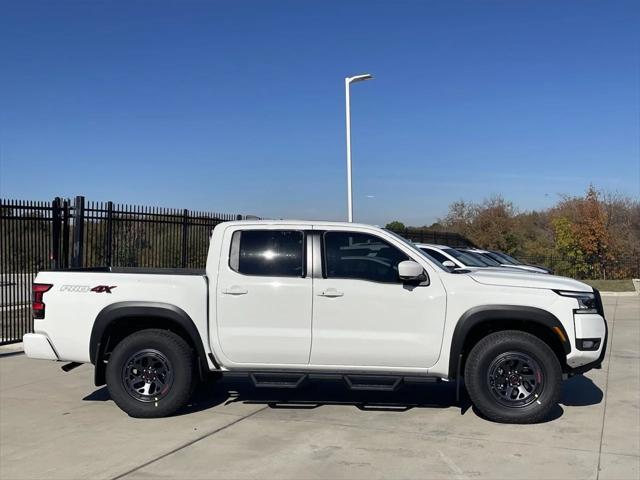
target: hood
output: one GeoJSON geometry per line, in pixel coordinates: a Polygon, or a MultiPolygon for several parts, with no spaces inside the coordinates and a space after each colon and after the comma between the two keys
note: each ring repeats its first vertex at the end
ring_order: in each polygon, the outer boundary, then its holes
{"type": "Polygon", "coordinates": [[[588,292],[593,291],[592,287],[586,284],[570,278],[551,275],[542,275],[534,273],[519,272],[515,270],[499,269],[491,269],[487,268],[470,271],[469,276],[478,283],[488,285],[548,289],[588,292]]]}

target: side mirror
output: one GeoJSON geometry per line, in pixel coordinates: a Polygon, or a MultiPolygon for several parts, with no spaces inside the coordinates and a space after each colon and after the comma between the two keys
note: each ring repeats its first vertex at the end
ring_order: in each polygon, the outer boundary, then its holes
{"type": "Polygon", "coordinates": [[[424,270],[422,266],[416,262],[409,260],[399,262],[398,267],[398,272],[400,279],[406,281],[417,280],[421,281],[425,280],[424,270]]]}
{"type": "Polygon", "coordinates": [[[449,268],[456,268],[457,266],[453,261],[449,260],[446,260],[442,262],[442,264],[443,266],[449,268]]]}

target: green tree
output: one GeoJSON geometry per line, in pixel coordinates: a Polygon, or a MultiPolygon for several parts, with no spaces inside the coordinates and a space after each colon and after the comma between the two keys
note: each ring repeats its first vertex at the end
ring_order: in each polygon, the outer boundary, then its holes
{"type": "Polygon", "coordinates": [[[405,224],[401,222],[396,220],[387,224],[385,227],[386,228],[393,231],[403,231],[406,229],[405,224]]]}
{"type": "Polygon", "coordinates": [[[577,231],[574,225],[569,218],[562,216],[553,218],[552,223],[554,231],[554,242],[555,250],[561,255],[561,259],[556,267],[557,272],[569,274],[574,270],[582,275],[587,274],[589,270],[589,266],[582,251],[578,240],[576,236],[577,231]]]}

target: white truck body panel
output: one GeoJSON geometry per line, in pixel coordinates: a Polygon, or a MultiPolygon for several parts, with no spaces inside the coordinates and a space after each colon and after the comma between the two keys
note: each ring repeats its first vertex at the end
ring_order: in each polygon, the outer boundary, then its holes
{"type": "Polygon", "coordinates": [[[207,279],[203,276],[189,275],[139,274],[89,272],[40,272],[35,282],[53,284],[52,290],[45,292],[46,314],[43,320],[34,320],[34,332],[46,334],[61,360],[77,362],[90,362],[89,353],[89,340],[94,322],[100,312],[107,306],[121,302],[140,302],[163,303],[177,306],[188,314],[193,321],[206,347],[208,327],[206,303],[207,289],[207,279]],[[90,290],[97,285],[115,286],[110,293],[97,293],[90,290]]]}

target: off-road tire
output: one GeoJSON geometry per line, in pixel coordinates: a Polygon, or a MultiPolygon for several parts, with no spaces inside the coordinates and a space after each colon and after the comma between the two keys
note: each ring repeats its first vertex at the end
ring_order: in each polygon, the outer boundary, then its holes
{"type": "Polygon", "coordinates": [[[133,418],[153,418],[170,416],[187,404],[197,384],[196,364],[193,352],[184,339],[170,331],[158,329],[146,329],[131,334],[118,343],[111,354],[106,369],[106,383],[111,397],[120,408],[133,418]],[[136,360],[141,358],[144,365],[144,355],[159,359],[155,365],[163,365],[170,376],[170,385],[164,387],[153,395],[142,394],[131,387],[132,369],[136,373],[140,372],[131,366],[136,360]]]}
{"type": "Polygon", "coordinates": [[[464,373],[465,384],[472,402],[479,412],[488,419],[496,422],[525,424],[541,422],[546,419],[559,402],[561,393],[562,372],[560,362],[550,347],[536,336],[523,331],[507,330],[490,334],[479,341],[472,349],[467,360],[464,373]],[[522,368],[520,370],[539,372],[528,376],[533,379],[531,393],[518,393],[518,388],[532,385],[523,383],[522,379],[518,380],[518,374],[509,375],[506,368],[499,369],[504,365],[514,365],[513,358],[522,358],[525,365],[529,358],[529,364],[536,366],[532,369],[522,368]],[[515,400],[506,392],[515,392],[515,400]],[[496,388],[504,385],[509,385],[505,388],[496,388]],[[517,399],[519,395],[524,399],[517,399]]]}

